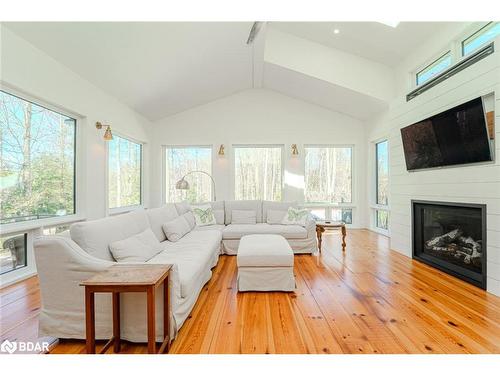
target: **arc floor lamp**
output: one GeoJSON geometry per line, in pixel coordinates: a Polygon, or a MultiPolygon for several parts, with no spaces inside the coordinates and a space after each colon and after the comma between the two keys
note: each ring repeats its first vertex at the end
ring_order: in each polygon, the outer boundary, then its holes
{"type": "Polygon", "coordinates": [[[185,179],[185,177],[191,174],[197,173],[201,173],[207,175],[211,179],[213,187],[213,193],[214,201],[216,201],[216,187],[215,182],[213,178],[209,173],[199,170],[194,170],[196,171],[191,171],[187,173],[178,181],[176,183],[175,188],[181,190],[188,190],[190,187],[189,183],[185,179]]]}

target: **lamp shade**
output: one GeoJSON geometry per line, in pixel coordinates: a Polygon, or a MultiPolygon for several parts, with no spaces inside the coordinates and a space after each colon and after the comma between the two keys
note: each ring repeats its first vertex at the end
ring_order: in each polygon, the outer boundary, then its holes
{"type": "Polygon", "coordinates": [[[113,138],[110,126],[107,126],[107,127],[104,134],[104,140],[109,141],[113,139],[113,138]]]}
{"type": "Polygon", "coordinates": [[[182,179],[176,182],[176,189],[184,190],[188,190],[190,187],[188,182],[183,178],[182,179]]]}

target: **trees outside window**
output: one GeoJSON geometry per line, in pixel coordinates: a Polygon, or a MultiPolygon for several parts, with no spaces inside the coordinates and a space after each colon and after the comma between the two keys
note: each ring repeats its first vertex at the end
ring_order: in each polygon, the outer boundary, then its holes
{"type": "Polygon", "coordinates": [[[376,203],[379,205],[388,205],[388,187],[389,179],[388,170],[389,166],[388,153],[388,144],[387,140],[385,140],[376,144],[376,203]]]}
{"type": "Polygon", "coordinates": [[[211,146],[188,146],[170,147],[165,148],[165,162],[164,166],[165,170],[165,202],[176,202],[187,201],[191,203],[207,202],[212,200],[212,182],[209,176],[202,173],[194,173],[187,176],[186,179],[190,186],[189,190],[178,190],[175,186],[178,181],[189,172],[196,171],[202,171],[212,175],[212,150],[211,146]]]}
{"type": "Polygon", "coordinates": [[[75,168],[76,120],[72,118],[6,92],[0,90],[0,223],[6,224],[75,214],[75,168]]]}
{"type": "MultiPolygon", "coordinates": [[[[375,144],[376,164],[376,206],[388,206],[389,202],[388,198],[389,180],[389,160],[388,141],[384,140],[375,144]]],[[[388,230],[389,224],[389,213],[388,209],[375,209],[375,224],[378,229],[388,230]]]]}
{"type": "Polygon", "coordinates": [[[352,147],[340,146],[305,146],[305,202],[314,203],[348,203],[352,202],[352,147]]]}
{"type": "Polygon", "coordinates": [[[235,200],[260,200],[281,201],[282,197],[282,175],[283,171],[282,166],[282,146],[254,146],[239,145],[234,147],[234,176],[235,200]]]}
{"type": "Polygon", "coordinates": [[[112,140],[108,142],[108,207],[112,209],[127,207],[142,205],[141,183],[142,177],[142,144],[134,142],[126,138],[114,135],[112,140]]]}

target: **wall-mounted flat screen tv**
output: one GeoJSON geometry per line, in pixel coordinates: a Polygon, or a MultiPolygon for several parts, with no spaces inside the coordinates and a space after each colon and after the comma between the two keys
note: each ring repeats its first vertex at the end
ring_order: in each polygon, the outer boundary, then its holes
{"type": "Polygon", "coordinates": [[[413,170],[463,164],[491,161],[493,157],[490,145],[482,98],[477,98],[419,122],[401,129],[402,139],[407,170],[413,170]]]}

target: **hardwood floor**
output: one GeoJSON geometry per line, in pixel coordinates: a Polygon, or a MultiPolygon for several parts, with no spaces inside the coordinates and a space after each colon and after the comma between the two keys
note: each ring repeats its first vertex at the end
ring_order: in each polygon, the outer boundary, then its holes
{"type": "MultiPolygon", "coordinates": [[[[297,288],[294,293],[236,293],[236,257],[222,256],[210,282],[204,288],[191,315],[182,328],[171,349],[170,353],[500,353],[500,299],[466,283],[419,263],[388,249],[388,239],[366,230],[349,230],[346,253],[342,253],[339,231],[324,235],[323,252],[318,255],[302,255],[294,257],[297,288]]],[[[37,322],[40,305],[37,277],[0,290],[0,340],[34,340],[37,336],[37,322]]],[[[62,340],[51,353],[85,353],[85,343],[80,340],[62,340]]],[[[124,343],[122,353],[147,353],[146,344],[124,343]]]]}

